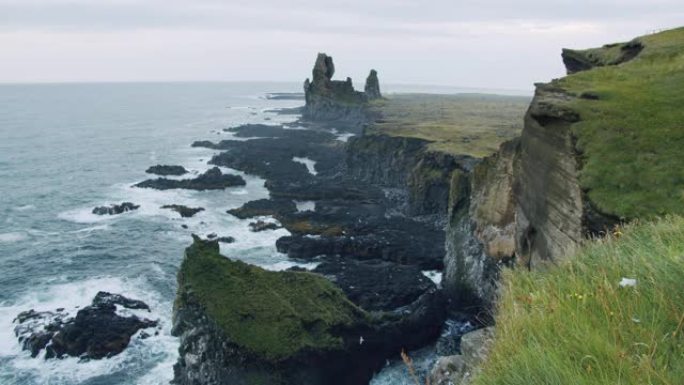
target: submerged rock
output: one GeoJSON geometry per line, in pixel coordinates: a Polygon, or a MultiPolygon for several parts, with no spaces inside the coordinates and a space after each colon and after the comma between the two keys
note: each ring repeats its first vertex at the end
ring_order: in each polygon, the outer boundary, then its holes
{"type": "Polygon", "coordinates": [[[109,206],[100,206],[93,209],[91,213],[98,215],[117,215],[126,212],[130,211],[137,210],[140,206],[130,202],[124,202],[120,204],[113,204],[109,206]]]}
{"type": "Polygon", "coordinates": [[[266,222],[262,220],[257,220],[259,221],[249,223],[250,231],[255,232],[259,232],[269,230],[275,230],[283,227],[278,224],[273,222],[266,222]]]}
{"type": "Polygon", "coordinates": [[[158,175],[165,176],[171,175],[176,176],[182,175],[188,173],[188,172],[184,167],[176,165],[156,165],[149,168],[144,172],[158,175]]]}
{"type": "Polygon", "coordinates": [[[189,217],[191,217],[198,213],[205,210],[201,207],[195,208],[188,207],[183,205],[178,205],[174,204],[172,205],[165,205],[160,208],[165,209],[170,209],[177,212],[178,213],[184,218],[189,217]]]}
{"type": "Polygon", "coordinates": [[[135,185],[133,187],[146,188],[151,188],[160,190],[175,189],[210,190],[224,189],[229,187],[242,186],[246,185],[245,180],[240,175],[223,174],[218,167],[214,167],[196,178],[192,179],[175,180],[163,178],[159,178],[151,180],[146,180],[135,185]]]}
{"type": "Polygon", "coordinates": [[[79,357],[83,359],[99,359],[116,355],[123,351],[128,345],[132,336],[140,330],[157,326],[158,322],[133,315],[125,316],[117,314],[117,306],[129,309],[145,310],[150,311],[148,305],[141,301],[128,298],[120,295],[103,292],[99,292],[90,305],[78,311],[75,317],[71,317],[62,308],[52,312],[38,312],[31,310],[19,314],[14,321],[17,325],[14,330],[24,350],[30,351],[32,357],[37,357],[42,350],[46,351],[45,358],[62,358],[66,356],[79,357]]]}

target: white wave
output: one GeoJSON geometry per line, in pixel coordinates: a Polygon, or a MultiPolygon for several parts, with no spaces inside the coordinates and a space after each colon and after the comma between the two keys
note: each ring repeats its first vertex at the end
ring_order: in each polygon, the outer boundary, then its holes
{"type": "Polygon", "coordinates": [[[96,231],[102,231],[109,230],[110,226],[108,224],[104,224],[102,225],[98,225],[77,230],[73,231],[70,232],[72,233],[88,233],[96,231]]]}
{"type": "Polygon", "coordinates": [[[294,201],[295,204],[298,212],[313,211],[315,211],[315,201],[294,201]]]}
{"type": "Polygon", "coordinates": [[[37,207],[31,204],[28,204],[26,205],[19,206],[14,208],[15,211],[24,211],[33,210],[37,207]]]}
{"type": "Polygon", "coordinates": [[[0,233],[0,243],[13,243],[21,241],[26,239],[27,238],[27,234],[23,232],[9,232],[7,233],[0,233]]]}
{"type": "Polygon", "coordinates": [[[422,271],[422,274],[434,282],[435,284],[440,285],[442,281],[443,272],[436,270],[425,270],[427,271],[422,271]]]}
{"type": "Polygon", "coordinates": [[[97,215],[92,213],[92,209],[97,205],[93,205],[92,207],[86,207],[78,208],[61,212],[56,216],[60,219],[72,222],[79,223],[93,223],[100,222],[113,219],[117,216],[113,215],[97,215]]]}
{"type": "Polygon", "coordinates": [[[316,268],[321,262],[301,263],[296,262],[288,260],[286,261],[282,261],[271,264],[264,265],[260,266],[267,270],[276,271],[283,271],[291,268],[296,266],[297,267],[303,268],[307,270],[312,270],[316,268]]]}
{"type": "Polygon", "coordinates": [[[315,167],[316,161],[310,159],[305,157],[294,157],[291,159],[295,162],[304,164],[307,168],[308,172],[313,175],[317,175],[317,170],[316,172],[315,167]]]}
{"type": "Polygon", "coordinates": [[[0,377],[21,373],[32,376],[32,382],[39,384],[70,383],[79,383],[94,377],[113,373],[146,363],[154,366],[149,373],[155,373],[155,377],[143,380],[147,384],[167,384],[173,378],[173,370],[168,370],[177,359],[178,340],[170,335],[171,321],[171,302],[164,300],[142,279],[127,279],[111,277],[100,277],[76,282],[54,284],[39,288],[9,304],[0,304],[0,357],[7,359],[8,365],[0,368],[0,377]],[[143,301],[150,306],[150,312],[142,311],[139,315],[151,319],[159,319],[160,325],[157,334],[143,340],[134,336],[127,349],[118,355],[110,358],[80,362],[78,358],[71,358],[46,360],[40,357],[31,358],[28,352],[22,350],[13,332],[13,320],[19,312],[31,309],[38,311],[53,311],[58,308],[63,308],[74,316],[78,309],[88,305],[97,292],[102,290],[120,294],[143,301]]]}

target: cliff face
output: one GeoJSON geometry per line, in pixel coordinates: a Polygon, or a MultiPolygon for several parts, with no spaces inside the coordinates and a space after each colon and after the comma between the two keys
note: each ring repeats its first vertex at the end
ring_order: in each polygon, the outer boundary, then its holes
{"type": "Polygon", "coordinates": [[[537,86],[534,98],[526,114],[523,131],[518,141],[505,144],[495,156],[488,158],[476,167],[473,174],[453,179],[448,227],[445,286],[456,300],[477,300],[488,304],[496,296],[495,277],[500,263],[513,259],[521,268],[535,269],[573,256],[583,239],[612,231],[615,225],[628,220],[683,211],[684,172],[676,165],[684,162],[681,145],[684,135],[681,129],[683,94],[671,86],[673,82],[684,80],[682,72],[676,69],[682,58],[681,44],[684,27],[622,43],[582,51],[563,50],[563,59],[570,76],[537,86]]]}
{"type": "Polygon", "coordinates": [[[381,97],[377,72],[372,70],[367,80],[365,92],[356,91],[353,86],[351,78],[347,77],[345,81],[332,80],[335,70],[333,58],[323,53],[319,53],[314,66],[311,80],[307,78],[304,84],[305,98],[306,102],[303,115],[305,119],[316,121],[363,121],[365,105],[370,100],[376,99],[381,97]]]}
{"type": "Polygon", "coordinates": [[[453,302],[464,304],[483,303],[487,304],[492,301],[496,293],[496,287],[500,265],[504,263],[509,263],[515,254],[515,203],[513,195],[514,174],[518,158],[519,140],[502,143],[499,152],[488,157],[474,167],[471,173],[454,173],[451,181],[447,230],[445,266],[443,284],[453,302]]]}
{"type": "Polygon", "coordinates": [[[350,140],[347,155],[347,168],[350,175],[364,182],[399,190],[406,202],[405,212],[410,215],[436,215],[442,218],[447,214],[451,173],[458,169],[470,171],[479,160],[466,155],[458,156],[429,150],[428,146],[431,142],[423,139],[382,135],[364,135],[350,140]]]}

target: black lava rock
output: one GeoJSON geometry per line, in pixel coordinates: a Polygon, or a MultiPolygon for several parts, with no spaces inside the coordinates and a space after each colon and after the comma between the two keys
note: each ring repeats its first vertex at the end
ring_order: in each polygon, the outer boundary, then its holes
{"type": "Polygon", "coordinates": [[[133,186],[135,187],[159,189],[157,190],[178,189],[205,190],[215,190],[224,189],[228,187],[242,186],[247,185],[245,181],[240,175],[223,174],[218,167],[214,167],[196,178],[192,179],[175,180],[163,178],[159,178],[150,180],[146,180],[133,186]]]}
{"type": "Polygon", "coordinates": [[[130,211],[137,210],[140,206],[130,202],[124,202],[120,204],[113,204],[109,206],[100,206],[93,209],[91,213],[98,215],[117,215],[126,212],[130,211]]]}
{"type": "Polygon", "coordinates": [[[146,171],[146,173],[154,174],[164,176],[172,175],[177,176],[185,174],[188,172],[184,167],[176,165],[156,165],[149,167],[146,171]]]}

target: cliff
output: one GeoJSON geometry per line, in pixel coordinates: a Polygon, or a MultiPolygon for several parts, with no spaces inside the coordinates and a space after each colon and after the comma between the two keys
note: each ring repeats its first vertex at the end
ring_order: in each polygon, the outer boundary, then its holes
{"type": "Polygon", "coordinates": [[[684,28],[638,38],[632,41],[583,51],[563,50],[563,58],[570,76],[544,84],[538,84],[534,98],[527,111],[521,136],[517,142],[504,145],[498,155],[477,166],[473,177],[466,181],[467,188],[458,187],[464,197],[452,200],[450,210],[459,215],[449,217],[445,282],[454,298],[465,298],[464,290],[480,301],[491,302],[496,294],[496,268],[489,268],[509,259],[531,270],[557,263],[573,255],[586,238],[609,233],[617,224],[637,218],[648,218],[669,213],[681,214],[684,210],[684,172],[678,165],[684,164],[684,133],[681,129],[683,94],[677,85],[684,85],[684,74],[681,70],[684,36],[684,28]]]}
{"type": "Polygon", "coordinates": [[[376,70],[371,70],[365,86],[365,92],[356,91],[353,86],[351,78],[347,77],[345,81],[332,80],[335,70],[332,57],[320,52],[313,67],[311,80],[307,78],[304,84],[305,98],[306,102],[303,113],[303,118],[314,121],[362,121],[365,107],[368,101],[381,98],[378,76],[376,70]]]}

